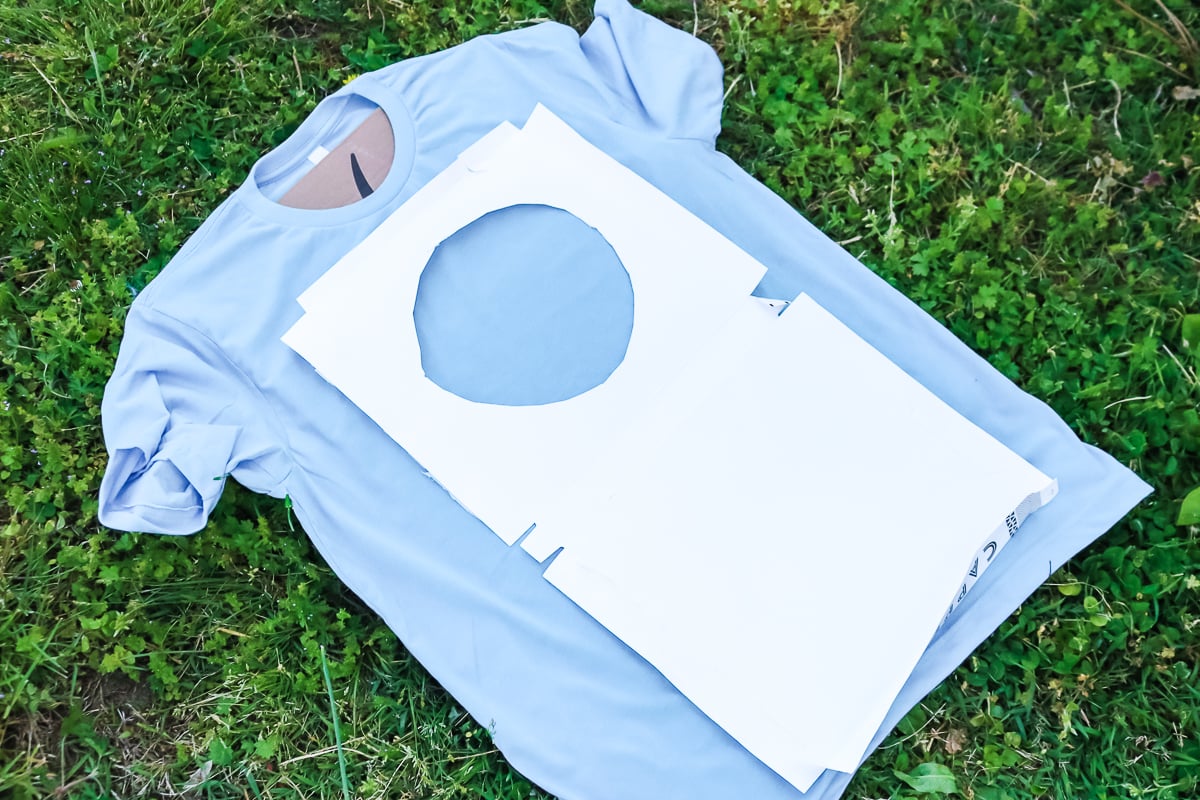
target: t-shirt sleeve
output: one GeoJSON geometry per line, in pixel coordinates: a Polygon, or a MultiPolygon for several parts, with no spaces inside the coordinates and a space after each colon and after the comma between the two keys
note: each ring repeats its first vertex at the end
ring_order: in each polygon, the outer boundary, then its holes
{"type": "Polygon", "coordinates": [[[188,535],[201,529],[222,492],[227,474],[244,471],[261,491],[271,482],[260,466],[274,449],[253,422],[257,396],[224,355],[206,336],[162,313],[135,303],[130,310],[118,359],[102,401],[102,424],[109,460],[99,491],[99,519],[103,525],[122,530],[188,535]]]}
{"type": "Polygon", "coordinates": [[[580,46],[586,57],[605,82],[627,102],[643,111],[652,127],[671,137],[695,139],[714,145],[719,132],[723,95],[723,68],[716,54],[706,43],[643,12],[634,9],[624,0],[596,0],[594,21],[580,39],[580,46]]]}

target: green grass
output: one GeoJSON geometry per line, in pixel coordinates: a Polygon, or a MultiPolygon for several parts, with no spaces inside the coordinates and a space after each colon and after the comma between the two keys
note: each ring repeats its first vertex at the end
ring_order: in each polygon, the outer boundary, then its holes
{"type": "MultiPolygon", "coordinates": [[[[278,503],[231,487],[205,532],[185,540],[111,532],[97,525],[95,493],[104,464],[98,408],[130,300],[265,151],[282,140],[323,95],[357,72],[547,17],[583,26],[591,15],[587,3],[469,0],[442,3],[149,0],[0,0],[0,734],[0,797],[344,797],[541,797],[503,762],[489,741],[368,610],[335,580],[278,503]]],[[[1197,6],[1184,0],[1058,0],[1041,4],[899,0],[707,0],[698,6],[673,0],[644,6],[714,44],[725,62],[728,94],[721,148],[1060,415],[1083,437],[1131,466],[1155,486],[1156,495],[1046,584],[892,734],[851,785],[849,797],[1086,798],[1189,798],[1200,792],[1200,528],[1175,524],[1183,497],[1200,483],[1200,353],[1182,344],[1185,315],[1200,313],[1200,116],[1197,6]]]]}

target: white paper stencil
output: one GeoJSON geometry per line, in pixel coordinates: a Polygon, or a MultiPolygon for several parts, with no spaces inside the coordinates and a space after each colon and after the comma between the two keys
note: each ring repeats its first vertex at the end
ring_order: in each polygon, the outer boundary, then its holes
{"type": "Polygon", "coordinates": [[[1028,513],[1053,497],[1056,483],[927,391],[805,294],[789,304],[750,296],[766,268],[660,191],[600,151],[539,105],[524,127],[500,126],[428,184],[299,298],[307,312],[283,339],[409,452],[457,500],[510,545],[535,526],[520,546],[542,561],[560,549],[545,578],[645,658],[728,733],[797,788],[805,791],[825,768],[852,772],[957,594],[982,545],[1016,508],[1028,513]],[[602,233],[629,273],[634,295],[634,323],[625,359],[604,383],[571,399],[536,407],[471,403],[439,387],[423,374],[413,314],[421,271],[440,242],[490,211],[520,204],[545,204],[568,211],[602,233]]]}
{"type": "Polygon", "coordinates": [[[723,323],[745,300],[766,271],[764,267],[660,191],[594,147],[540,106],[518,134],[508,134],[502,143],[467,153],[426,193],[415,197],[336,266],[338,280],[322,279],[301,296],[308,313],[284,336],[284,341],[303,356],[407,450],[457,500],[511,545],[536,522],[535,515],[575,478],[575,468],[627,427],[656,386],[689,359],[704,356],[723,323]],[[488,212],[520,204],[542,204],[567,211],[602,233],[628,272],[635,297],[634,325],[623,362],[604,383],[570,400],[541,406],[505,406],[476,403],[447,392],[424,376],[412,314],[422,270],[440,242],[488,212]],[[378,369],[379,355],[386,348],[389,370],[378,369]]]}
{"type": "Polygon", "coordinates": [[[940,401],[803,294],[778,318],[750,305],[726,327],[718,348],[676,383],[574,490],[538,516],[537,527],[522,545],[537,558],[563,548],[545,576],[653,664],[722,727],[785,777],[813,762],[844,772],[856,768],[872,736],[934,633],[984,537],[1026,498],[1053,492],[1053,482],[940,401]]]}

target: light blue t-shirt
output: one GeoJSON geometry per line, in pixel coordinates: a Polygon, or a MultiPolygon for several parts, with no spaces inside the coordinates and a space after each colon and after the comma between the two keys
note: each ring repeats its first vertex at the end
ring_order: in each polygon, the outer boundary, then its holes
{"type": "MultiPolygon", "coordinates": [[[[1146,485],[1106,455],[1082,443],[1047,406],[1027,395],[714,148],[723,97],[722,67],[708,46],[616,0],[597,0],[595,21],[583,36],[554,22],[488,37],[362,76],[326,99],[286,142],[255,165],[245,184],[220,206],[130,308],[121,352],[102,407],[110,462],[100,490],[100,521],[118,529],[183,534],[202,529],[228,475],[254,491],[290,498],[307,534],[342,580],[385,619],[406,646],[493,737],[513,766],[550,792],[568,798],[793,798],[803,796],[726,735],[648,664],[542,578],[542,566],[518,546],[509,547],[447,495],[398,445],[279,339],[303,313],[295,297],[464,149],[504,120],[520,126],[539,101],[599,147],[661,189],[769,268],[756,294],[786,299],[805,291],[921,383],[1061,484],[1057,500],[1035,513],[948,619],[901,693],[874,743],[954,668],[1065,560],[1105,531],[1149,491],[1146,485]],[[300,210],[277,202],[310,166],[307,157],[318,145],[330,149],[377,107],[385,112],[393,129],[396,155],[385,179],[360,201],[332,210],[300,210]]],[[[415,313],[425,370],[440,385],[470,399],[511,404],[542,403],[575,395],[603,380],[622,358],[634,302],[619,263],[605,242],[568,213],[521,205],[487,216],[446,241],[425,270],[415,313]]],[[[827,771],[804,797],[836,798],[850,777],[827,771]]]]}

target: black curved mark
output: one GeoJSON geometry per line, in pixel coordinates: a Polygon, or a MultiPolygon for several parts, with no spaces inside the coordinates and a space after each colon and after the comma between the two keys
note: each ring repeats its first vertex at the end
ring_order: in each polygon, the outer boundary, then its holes
{"type": "Polygon", "coordinates": [[[997,550],[997,545],[995,541],[990,541],[985,545],[984,549],[988,551],[987,556],[987,561],[989,564],[997,550]]]}
{"type": "Polygon", "coordinates": [[[365,198],[372,194],[374,190],[368,182],[355,154],[351,152],[350,159],[352,172],[356,187],[359,192],[361,197],[365,198]]]}

